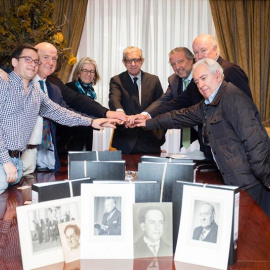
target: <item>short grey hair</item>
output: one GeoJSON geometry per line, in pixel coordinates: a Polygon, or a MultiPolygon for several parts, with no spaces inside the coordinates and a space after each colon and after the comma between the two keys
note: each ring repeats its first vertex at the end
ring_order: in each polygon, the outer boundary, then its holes
{"type": "Polygon", "coordinates": [[[224,77],[224,73],[222,68],[218,62],[212,59],[206,58],[200,60],[193,65],[193,72],[200,66],[205,66],[212,74],[216,74],[216,70],[217,72],[218,70],[221,75],[223,79],[224,77]]]}
{"type": "Polygon", "coordinates": [[[123,60],[126,60],[126,55],[131,52],[134,51],[139,51],[140,53],[140,58],[143,58],[143,54],[141,49],[137,47],[133,46],[130,46],[126,48],[123,52],[123,60]]]}
{"type": "Polygon", "coordinates": [[[169,56],[175,53],[180,52],[184,52],[185,56],[188,60],[194,60],[194,56],[193,54],[188,48],[184,47],[177,47],[173,49],[172,49],[169,54],[169,56]]]}

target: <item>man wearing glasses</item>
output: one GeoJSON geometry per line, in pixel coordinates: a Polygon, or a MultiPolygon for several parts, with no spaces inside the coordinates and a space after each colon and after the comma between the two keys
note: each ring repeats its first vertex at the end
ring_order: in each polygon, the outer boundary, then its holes
{"type": "Polygon", "coordinates": [[[0,195],[7,189],[9,185],[13,185],[19,182],[22,176],[22,162],[20,158],[22,151],[24,151],[29,140],[39,114],[43,117],[51,119],[61,124],[72,126],[82,125],[83,126],[91,126],[100,129],[104,127],[115,127],[113,123],[121,123],[117,120],[95,119],[87,118],[63,108],[51,101],[32,81],[37,72],[40,63],[36,49],[29,45],[21,45],[15,49],[11,56],[11,62],[14,69],[8,76],[8,82],[0,78],[0,169],[0,195]]]}
{"type": "MultiPolygon", "coordinates": [[[[110,109],[114,111],[121,111],[128,115],[138,114],[142,112],[156,100],[162,96],[163,90],[159,78],[156,76],[145,72],[141,70],[144,60],[141,49],[134,47],[127,47],[123,53],[123,59],[122,61],[127,70],[124,72],[111,78],[110,82],[109,103],[110,109]]],[[[160,146],[164,144],[165,140],[165,130],[156,130],[146,131],[145,129],[139,128],[129,129],[123,126],[118,126],[114,133],[112,143],[112,147],[122,151],[123,154],[150,153],[156,154],[160,153],[160,146]]]]}

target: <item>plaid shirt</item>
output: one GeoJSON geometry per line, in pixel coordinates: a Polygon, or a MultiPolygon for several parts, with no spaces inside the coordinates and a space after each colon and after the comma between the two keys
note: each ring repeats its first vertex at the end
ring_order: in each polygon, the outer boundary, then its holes
{"type": "Polygon", "coordinates": [[[92,119],[80,115],[68,110],[53,102],[35,85],[30,81],[27,94],[25,95],[22,79],[14,72],[9,73],[9,81],[5,82],[0,77],[0,163],[6,163],[11,161],[7,150],[15,150],[24,151],[28,143],[38,115],[45,117],[63,125],[72,126],[90,126],[92,119]]]}

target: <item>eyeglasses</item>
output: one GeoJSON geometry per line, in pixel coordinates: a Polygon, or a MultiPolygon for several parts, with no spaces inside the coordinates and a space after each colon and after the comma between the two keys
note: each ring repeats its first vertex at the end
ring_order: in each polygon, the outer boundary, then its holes
{"type": "Polygon", "coordinates": [[[91,74],[95,74],[95,70],[91,70],[83,69],[80,71],[85,75],[91,74]]]}
{"type": "Polygon", "coordinates": [[[132,64],[133,61],[135,64],[142,61],[142,58],[135,58],[133,59],[125,59],[124,61],[128,64],[132,64]]]}
{"type": "Polygon", "coordinates": [[[17,59],[24,58],[26,63],[31,64],[33,61],[36,66],[41,65],[41,62],[38,60],[33,60],[31,57],[27,56],[20,56],[22,57],[17,57],[17,59]]]}

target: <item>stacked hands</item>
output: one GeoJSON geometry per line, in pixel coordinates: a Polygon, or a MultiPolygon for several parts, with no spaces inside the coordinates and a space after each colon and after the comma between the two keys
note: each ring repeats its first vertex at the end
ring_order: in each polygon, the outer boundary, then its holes
{"type": "MultiPolygon", "coordinates": [[[[98,120],[102,120],[99,127],[96,128],[105,129],[103,128],[106,127],[116,128],[116,124],[118,125],[122,125],[124,124],[126,128],[143,127],[147,126],[146,125],[146,120],[150,118],[148,115],[137,114],[135,115],[126,115],[124,112],[120,111],[115,112],[111,111],[108,111],[106,116],[109,118],[105,119],[95,119],[95,121],[98,120]]],[[[96,127],[92,123],[92,125],[95,129],[96,127]]]]}

